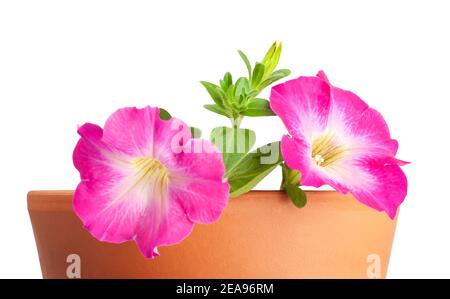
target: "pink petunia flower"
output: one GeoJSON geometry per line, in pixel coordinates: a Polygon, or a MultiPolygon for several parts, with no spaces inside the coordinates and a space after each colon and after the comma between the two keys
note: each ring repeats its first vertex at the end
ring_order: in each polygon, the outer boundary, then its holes
{"type": "Polygon", "coordinates": [[[87,123],[79,128],[78,132],[81,137],[74,151],[73,160],[82,177],[74,196],[74,209],[88,231],[98,240],[116,243],[134,240],[145,257],[151,258],[157,255],[157,246],[177,244],[181,241],[192,231],[194,223],[208,224],[216,221],[227,204],[229,192],[229,184],[222,179],[225,171],[221,154],[210,142],[199,139],[191,139],[190,129],[182,122],[175,118],[163,121],[159,116],[159,109],[147,107],[142,109],[130,108],[119,109],[109,117],[103,129],[96,125],[87,123]]]}
{"type": "Polygon", "coordinates": [[[371,108],[354,93],[332,86],[322,71],[315,77],[301,77],[273,87],[270,98],[270,107],[282,120],[291,136],[284,135],[281,142],[281,149],[284,160],[290,168],[300,171],[302,175],[301,181],[302,185],[318,187],[327,184],[342,193],[351,192],[357,200],[379,211],[385,211],[391,218],[395,217],[398,206],[402,203],[407,193],[407,179],[399,166],[407,163],[395,158],[398,147],[398,141],[391,139],[387,125],[380,113],[371,108]]]}

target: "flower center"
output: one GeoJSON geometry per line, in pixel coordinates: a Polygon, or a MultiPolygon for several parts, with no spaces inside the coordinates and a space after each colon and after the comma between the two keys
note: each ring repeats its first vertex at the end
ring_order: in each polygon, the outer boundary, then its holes
{"type": "Polygon", "coordinates": [[[319,166],[321,166],[321,164],[325,161],[323,157],[319,154],[318,154],[314,156],[313,159],[315,163],[319,166]]]}
{"type": "Polygon", "coordinates": [[[152,158],[146,157],[134,158],[136,159],[131,160],[132,165],[135,171],[133,178],[134,183],[134,187],[141,187],[157,196],[160,196],[166,193],[168,187],[169,179],[169,173],[165,166],[158,160],[152,158]]]}
{"type": "Polygon", "coordinates": [[[314,163],[318,166],[324,167],[329,165],[341,158],[345,154],[346,149],[337,139],[334,134],[329,133],[318,137],[314,141],[312,145],[312,159],[314,163]]]}

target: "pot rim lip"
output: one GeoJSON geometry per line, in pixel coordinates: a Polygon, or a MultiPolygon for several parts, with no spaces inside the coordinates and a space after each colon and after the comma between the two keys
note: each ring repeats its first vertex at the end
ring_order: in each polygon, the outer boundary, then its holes
{"type": "MultiPolygon", "coordinates": [[[[36,190],[31,190],[28,192],[28,196],[34,196],[37,194],[45,194],[45,196],[52,196],[71,195],[73,194],[75,190],[71,189],[34,189],[36,190]]],[[[259,190],[252,190],[244,194],[251,193],[282,193],[286,192],[284,190],[270,189],[265,190],[261,189],[259,190]]],[[[334,190],[320,190],[316,189],[314,190],[310,190],[306,189],[305,192],[311,193],[317,193],[328,192],[339,193],[338,191],[334,190]]],[[[245,194],[240,195],[241,196],[245,194]]]]}
{"type": "MultiPolygon", "coordinates": [[[[72,201],[74,190],[32,190],[27,193],[27,207],[29,211],[38,211],[73,210],[72,201]]],[[[242,197],[258,194],[277,195],[282,195],[286,192],[282,190],[252,190],[247,193],[237,197],[237,198],[242,197]]],[[[330,194],[334,193],[343,196],[345,196],[333,190],[305,190],[306,193],[315,194],[330,194]]]]}
{"type": "MultiPolygon", "coordinates": [[[[74,195],[75,190],[65,189],[37,189],[28,191],[27,196],[28,201],[32,200],[35,201],[47,201],[52,200],[57,197],[70,197],[74,195]]],[[[250,193],[254,194],[257,193],[263,194],[261,193],[276,194],[283,194],[286,192],[283,190],[279,190],[271,189],[269,190],[252,190],[244,194],[237,196],[238,197],[244,196],[250,193]]],[[[346,195],[341,193],[335,190],[303,190],[307,193],[336,193],[341,194],[344,196],[346,195]]]]}

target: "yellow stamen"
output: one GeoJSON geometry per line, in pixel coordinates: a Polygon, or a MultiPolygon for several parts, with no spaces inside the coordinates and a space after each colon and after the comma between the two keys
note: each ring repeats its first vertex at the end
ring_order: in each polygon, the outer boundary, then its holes
{"type": "Polygon", "coordinates": [[[336,161],[344,156],[346,149],[339,141],[334,134],[327,133],[327,134],[322,135],[317,138],[313,141],[312,148],[312,158],[315,164],[319,166],[324,167],[329,165],[336,161]]]}
{"type": "Polygon", "coordinates": [[[167,169],[159,160],[147,157],[142,157],[131,160],[132,165],[135,170],[135,173],[133,178],[134,188],[139,186],[143,187],[151,185],[153,193],[156,195],[161,195],[166,193],[168,187],[169,179],[169,173],[167,169]]]}

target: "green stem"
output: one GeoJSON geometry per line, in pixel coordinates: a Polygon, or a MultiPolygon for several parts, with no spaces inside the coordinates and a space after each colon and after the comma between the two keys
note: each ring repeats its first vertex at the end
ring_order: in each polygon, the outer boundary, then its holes
{"type": "Polygon", "coordinates": [[[239,116],[231,118],[232,126],[232,127],[236,129],[239,128],[243,118],[242,116],[239,116]]]}
{"type": "Polygon", "coordinates": [[[286,166],[285,163],[280,164],[280,165],[282,169],[282,179],[280,187],[280,190],[284,190],[286,189],[287,181],[288,171],[286,166]]]}

